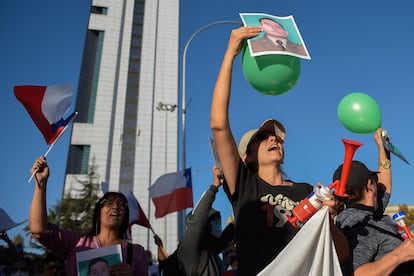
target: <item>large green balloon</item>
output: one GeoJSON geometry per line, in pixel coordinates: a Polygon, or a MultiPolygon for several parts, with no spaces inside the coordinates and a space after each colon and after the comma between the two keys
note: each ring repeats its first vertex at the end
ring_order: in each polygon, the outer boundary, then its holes
{"type": "Polygon", "coordinates": [[[301,67],[299,58],[287,55],[278,54],[274,54],[252,57],[246,43],[243,49],[243,53],[242,66],[244,75],[247,80],[255,89],[264,94],[269,95],[280,95],[290,90],[296,83],[300,74],[301,67]]]}
{"type": "Polygon", "coordinates": [[[364,93],[358,92],[354,92],[345,96],[340,102],[338,106],[337,112],[339,119],[345,128],[355,133],[371,133],[375,131],[380,127],[382,122],[380,109],[374,99],[368,95],[364,93]]]}

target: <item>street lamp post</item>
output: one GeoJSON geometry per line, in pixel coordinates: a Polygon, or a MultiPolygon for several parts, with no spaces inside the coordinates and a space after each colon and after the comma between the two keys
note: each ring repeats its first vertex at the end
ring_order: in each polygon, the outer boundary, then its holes
{"type": "MultiPolygon", "coordinates": [[[[168,145],[168,114],[175,111],[177,107],[177,104],[172,104],[168,103],[158,102],[158,103],[155,108],[159,111],[161,112],[165,112],[165,132],[164,130],[165,135],[164,142],[165,140],[164,148],[166,155],[165,153],[164,166],[164,173],[166,173],[167,161],[168,155],[167,157],[168,149],[167,151],[168,145]]],[[[163,241],[167,241],[166,237],[167,229],[167,222],[165,217],[164,222],[164,236],[163,241]]],[[[149,243],[150,239],[149,234],[150,236],[150,231],[147,231],[147,248],[149,248],[149,243]]],[[[148,202],[148,212],[146,213],[150,214],[151,205],[149,200],[148,202]]]]}
{"type": "MultiPolygon", "coordinates": [[[[184,48],[182,59],[182,98],[181,105],[182,111],[181,116],[182,138],[181,136],[182,142],[182,157],[181,155],[182,160],[181,165],[182,163],[182,170],[186,169],[186,103],[186,58],[188,49],[190,45],[193,40],[199,33],[208,28],[216,25],[225,24],[236,24],[241,25],[241,22],[235,21],[226,20],[224,21],[219,21],[210,23],[203,26],[196,30],[190,37],[187,41],[184,48]]],[[[178,212],[178,232],[180,241],[184,232],[185,226],[185,216],[184,211],[180,211],[182,212],[178,212]]]]}

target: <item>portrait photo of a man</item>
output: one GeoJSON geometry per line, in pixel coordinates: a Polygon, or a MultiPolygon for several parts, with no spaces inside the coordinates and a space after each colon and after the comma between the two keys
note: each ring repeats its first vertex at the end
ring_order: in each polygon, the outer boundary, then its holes
{"type": "Polygon", "coordinates": [[[110,246],[107,246],[76,252],[76,258],[78,269],[78,276],[109,276],[111,267],[114,265],[122,263],[122,251],[120,245],[114,245],[110,246]]]}
{"type": "Polygon", "coordinates": [[[262,32],[259,36],[249,39],[248,42],[251,56],[255,56],[271,54],[283,54],[290,55],[306,59],[310,59],[310,56],[303,41],[295,22],[293,16],[281,17],[266,14],[250,13],[242,13],[240,15],[245,26],[261,26],[262,32]]]}

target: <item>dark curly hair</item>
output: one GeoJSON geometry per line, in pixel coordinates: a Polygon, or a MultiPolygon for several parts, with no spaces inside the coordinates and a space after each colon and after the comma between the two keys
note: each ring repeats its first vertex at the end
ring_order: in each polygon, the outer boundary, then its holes
{"type": "Polygon", "coordinates": [[[120,238],[125,239],[128,237],[127,232],[129,220],[129,213],[128,202],[126,197],[124,194],[117,192],[107,192],[99,199],[95,205],[93,216],[92,227],[89,233],[88,234],[90,237],[98,235],[100,233],[101,227],[100,218],[101,214],[101,210],[105,201],[110,197],[114,197],[121,198],[125,205],[125,211],[123,219],[121,224],[119,230],[118,234],[120,238]]]}

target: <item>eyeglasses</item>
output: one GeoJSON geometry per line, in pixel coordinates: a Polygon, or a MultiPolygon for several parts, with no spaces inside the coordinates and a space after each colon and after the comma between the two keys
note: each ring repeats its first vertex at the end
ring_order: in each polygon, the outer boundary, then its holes
{"type": "Polygon", "coordinates": [[[117,207],[125,209],[127,208],[128,204],[121,199],[117,198],[118,199],[113,199],[109,198],[111,199],[104,199],[101,205],[102,206],[112,207],[116,205],[117,207]]]}
{"type": "Polygon", "coordinates": [[[265,140],[268,139],[269,136],[273,136],[275,137],[275,141],[278,143],[283,144],[284,142],[284,140],[280,137],[274,134],[275,133],[265,132],[261,132],[263,133],[258,134],[255,139],[260,142],[265,140]]]}

